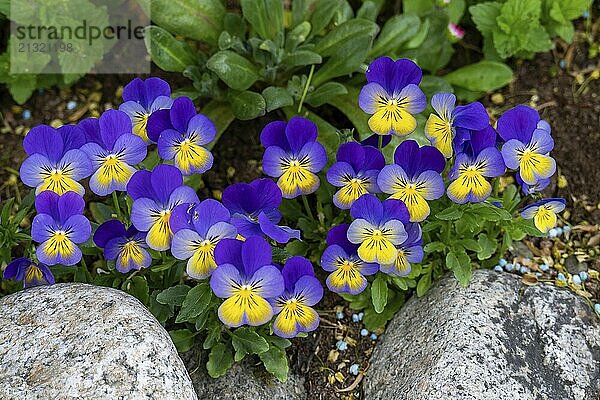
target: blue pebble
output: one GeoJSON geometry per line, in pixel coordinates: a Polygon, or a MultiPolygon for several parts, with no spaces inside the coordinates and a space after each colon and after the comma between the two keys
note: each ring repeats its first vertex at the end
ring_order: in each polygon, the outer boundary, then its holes
{"type": "Polygon", "coordinates": [[[356,323],[357,322],[359,322],[359,319],[357,314],[352,314],[352,321],[356,323]]]}
{"type": "Polygon", "coordinates": [[[557,227],[556,229],[555,227],[557,234],[557,236],[559,236],[563,234],[563,228],[561,227],[557,227]]]}
{"type": "Polygon", "coordinates": [[[349,368],[350,375],[351,374],[355,376],[358,375],[359,369],[359,365],[357,364],[352,364],[349,368]]]}
{"type": "Polygon", "coordinates": [[[336,343],[336,347],[339,351],[343,351],[347,350],[348,346],[348,343],[342,340],[340,340],[336,343]]]}
{"type": "Polygon", "coordinates": [[[548,265],[544,263],[545,264],[541,264],[540,267],[541,271],[546,272],[549,270],[549,266],[548,265]]]}
{"type": "Polygon", "coordinates": [[[563,59],[562,58],[559,62],[559,66],[561,69],[565,69],[566,67],[566,61],[563,59]]]}
{"type": "Polygon", "coordinates": [[[512,272],[514,268],[514,265],[512,263],[508,263],[505,267],[506,271],[508,272],[512,272]]]}
{"type": "Polygon", "coordinates": [[[506,260],[503,258],[501,258],[498,263],[500,266],[504,267],[508,264],[507,260],[506,260]]]}
{"type": "Polygon", "coordinates": [[[585,10],[584,12],[583,10],[582,17],[586,19],[589,18],[589,10],[585,10]]]}
{"type": "Polygon", "coordinates": [[[363,328],[360,332],[360,335],[364,337],[368,336],[369,335],[369,331],[367,329],[363,328]]]}
{"type": "Polygon", "coordinates": [[[537,277],[541,277],[542,275],[542,273],[540,272],[535,272],[535,276],[537,277]]]}
{"type": "Polygon", "coordinates": [[[563,273],[558,273],[557,278],[558,280],[562,281],[566,281],[566,279],[563,273]]]}
{"type": "Polygon", "coordinates": [[[370,335],[370,339],[373,341],[377,340],[378,337],[377,336],[375,333],[373,333],[370,335]]]}
{"type": "Polygon", "coordinates": [[[557,236],[558,233],[556,229],[554,228],[553,228],[548,231],[548,237],[552,238],[557,236]]]}
{"type": "Polygon", "coordinates": [[[364,313],[362,312],[358,313],[359,322],[360,320],[361,322],[364,316],[364,313]]]}
{"type": "Polygon", "coordinates": [[[567,225],[566,224],[563,228],[563,232],[566,233],[570,232],[571,231],[571,227],[567,225]]]}
{"type": "Polygon", "coordinates": [[[68,102],[66,106],[67,110],[74,110],[77,106],[77,102],[72,100],[68,102]]]}
{"type": "Polygon", "coordinates": [[[339,319],[343,319],[344,317],[344,313],[340,311],[336,312],[336,318],[339,319]]]}
{"type": "Polygon", "coordinates": [[[22,113],[22,117],[24,120],[28,120],[31,119],[32,115],[31,111],[26,109],[22,113]]]}
{"type": "Polygon", "coordinates": [[[521,266],[520,269],[520,273],[523,274],[529,273],[531,271],[528,267],[524,266],[521,266]]]}
{"type": "Polygon", "coordinates": [[[588,277],[588,273],[585,271],[583,271],[579,273],[579,278],[580,276],[581,281],[587,281],[589,276],[588,277]]]}
{"type": "Polygon", "coordinates": [[[494,271],[499,272],[503,272],[503,268],[499,265],[497,265],[494,267],[494,271]]]}
{"type": "Polygon", "coordinates": [[[581,279],[579,275],[573,275],[572,278],[573,283],[578,284],[576,285],[580,285],[582,283],[581,279]]]}
{"type": "Polygon", "coordinates": [[[594,306],[595,311],[599,316],[600,314],[600,304],[596,303],[594,306]]]}

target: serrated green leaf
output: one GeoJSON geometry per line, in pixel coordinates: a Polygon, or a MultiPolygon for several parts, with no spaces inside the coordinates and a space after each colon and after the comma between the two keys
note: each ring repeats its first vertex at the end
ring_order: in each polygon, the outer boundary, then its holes
{"type": "Polygon", "coordinates": [[[463,251],[452,251],[447,254],[446,259],[446,265],[454,274],[456,278],[463,287],[467,286],[471,279],[472,273],[472,267],[469,256],[463,251]]]}
{"type": "Polygon", "coordinates": [[[246,58],[229,50],[225,50],[215,53],[206,63],[207,68],[216,73],[223,82],[233,89],[238,90],[246,90],[255,82],[260,78],[256,67],[246,58]]]}
{"type": "Polygon", "coordinates": [[[431,285],[431,274],[430,272],[423,275],[422,275],[417,284],[416,291],[418,297],[422,297],[425,293],[426,294],[429,289],[431,285]]]}
{"type": "Polygon", "coordinates": [[[187,66],[196,64],[196,57],[192,50],[186,43],[176,39],[173,35],[164,29],[158,26],[148,26],[145,31],[145,35],[144,40],[153,62],[163,70],[173,72],[183,72],[187,66]]]}
{"type": "Polygon", "coordinates": [[[384,278],[379,274],[372,283],[371,288],[371,296],[372,302],[374,309],[377,313],[381,313],[384,309],[387,303],[388,297],[388,288],[387,283],[384,278]]]}
{"type": "Polygon", "coordinates": [[[193,345],[194,341],[194,333],[187,329],[182,329],[178,330],[168,331],[178,352],[182,353],[190,350],[193,345]]]}
{"type": "Polygon", "coordinates": [[[259,354],[259,356],[265,367],[267,371],[276,377],[279,381],[284,382],[287,380],[288,373],[289,371],[288,362],[285,350],[275,346],[271,346],[266,352],[259,354]]]}
{"type": "Polygon", "coordinates": [[[231,350],[223,343],[218,343],[212,347],[209,355],[209,359],[206,365],[208,373],[212,378],[217,378],[224,375],[231,367],[234,361],[231,350]]]}
{"type": "Polygon", "coordinates": [[[212,290],[207,282],[202,282],[190,290],[187,294],[182,304],[181,309],[176,319],[176,323],[188,321],[193,321],[198,316],[206,310],[212,298],[212,290]]]}
{"type": "Polygon", "coordinates": [[[148,284],[145,277],[141,276],[134,276],[130,282],[130,286],[127,292],[138,298],[145,306],[148,302],[149,298],[149,289],[148,284]]]}
{"type": "Polygon", "coordinates": [[[490,1],[477,4],[469,7],[469,12],[471,13],[472,19],[476,26],[483,36],[491,36],[497,28],[497,24],[496,19],[500,14],[502,3],[490,1]]]}
{"type": "Polygon", "coordinates": [[[269,350],[269,345],[265,339],[251,328],[243,327],[235,330],[232,334],[232,344],[236,352],[235,355],[235,362],[240,361],[246,354],[260,354],[269,350]]]}
{"type": "Polygon", "coordinates": [[[451,206],[439,212],[435,215],[436,218],[447,221],[448,220],[456,220],[460,219],[463,215],[464,211],[461,207],[456,204],[452,204],[451,206]]]}
{"type": "Polygon", "coordinates": [[[157,302],[161,304],[168,305],[181,306],[190,290],[190,287],[186,285],[177,285],[166,289],[159,293],[156,297],[157,302]]]}
{"type": "Polygon", "coordinates": [[[487,235],[482,233],[478,238],[478,242],[483,250],[477,253],[478,260],[485,260],[491,257],[495,253],[497,246],[497,241],[490,239],[487,235]]]}
{"type": "Polygon", "coordinates": [[[429,242],[431,243],[427,243],[424,247],[424,251],[425,253],[429,253],[443,251],[445,250],[446,246],[444,243],[440,242],[429,242]]]}

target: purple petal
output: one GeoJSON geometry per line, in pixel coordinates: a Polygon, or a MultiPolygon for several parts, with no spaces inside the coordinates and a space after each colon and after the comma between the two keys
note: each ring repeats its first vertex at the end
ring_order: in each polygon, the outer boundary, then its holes
{"type": "Polygon", "coordinates": [[[382,148],[386,147],[391,141],[393,136],[389,135],[382,135],[374,134],[365,139],[360,143],[366,146],[371,146],[375,148],[379,148],[379,138],[382,137],[382,148]]]}
{"type": "Polygon", "coordinates": [[[256,294],[266,299],[274,298],[282,294],[284,290],[284,280],[278,268],[272,265],[266,265],[257,269],[248,280],[251,285],[256,288],[256,294]]]}
{"type": "Polygon", "coordinates": [[[282,269],[281,273],[283,277],[285,285],[285,289],[290,292],[292,292],[296,283],[301,277],[306,275],[314,278],[314,270],[312,265],[309,260],[303,257],[299,256],[293,256],[286,261],[282,269]]]}
{"type": "Polygon", "coordinates": [[[171,193],[177,188],[183,185],[183,176],[179,170],[173,166],[165,164],[158,164],[151,173],[150,179],[152,187],[156,196],[156,200],[160,203],[166,204],[169,200],[171,193]]]}
{"type": "Polygon", "coordinates": [[[140,103],[147,109],[155,99],[160,96],[170,96],[171,91],[167,82],[159,78],[152,77],[143,81],[139,78],[135,78],[124,88],[122,97],[124,101],[135,101],[140,103]]]}
{"type": "Polygon", "coordinates": [[[410,219],[410,215],[408,209],[406,205],[403,201],[395,199],[388,199],[383,202],[383,211],[381,221],[394,220],[401,221],[407,223],[410,219]]]}
{"type": "Polygon", "coordinates": [[[378,83],[390,93],[394,93],[398,92],[408,84],[419,84],[422,74],[421,69],[412,61],[408,59],[400,59],[395,62],[390,57],[380,57],[372,62],[369,66],[366,72],[366,77],[368,82],[374,82],[378,83]]]}
{"type": "Polygon", "coordinates": [[[60,253],[56,256],[50,256],[44,252],[44,244],[42,244],[36,249],[36,254],[39,261],[47,265],[52,265],[61,264],[67,266],[71,266],[76,264],[80,261],[82,257],[82,253],[78,246],[73,245],[73,251],[71,254],[67,255],[60,253]]]}
{"type": "Polygon", "coordinates": [[[211,240],[221,240],[225,238],[237,238],[237,230],[231,223],[221,221],[216,223],[209,228],[206,234],[206,237],[211,240]]]}
{"type": "Polygon", "coordinates": [[[506,169],[502,155],[499,150],[494,147],[489,147],[489,148],[482,150],[477,157],[476,163],[485,164],[484,170],[482,171],[482,175],[486,177],[495,177],[503,175],[506,169]]]}
{"type": "Polygon", "coordinates": [[[327,247],[324,252],[321,258],[320,264],[324,271],[332,272],[338,269],[338,260],[344,260],[348,258],[347,252],[340,246],[336,244],[334,244],[327,247]]]}
{"type": "Polygon", "coordinates": [[[300,239],[300,231],[292,229],[288,227],[280,226],[270,220],[268,216],[262,211],[258,216],[258,222],[260,226],[260,229],[265,235],[279,243],[286,243],[293,238],[300,239]]]}
{"type": "Polygon", "coordinates": [[[259,202],[254,189],[250,184],[242,183],[236,183],[225,188],[222,195],[222,201],[225,207],[233,214],[237,213],[244,214],[252,213],[259,208],[259,202]]]}
{"type": "Polygon", "coordinates": [[[305,159],[305,158],[309,160],[308,169],[311,172],[316,173],[322,170],[327,163],[327,156],[325,148],[320,143],[316,142],[308,142],[302,147],[298,153],[298,159],[305,159]]]}
{"type": "Polygon", "coordinates": [[[194,217],[193,221],[196,231],[205,239],[209,229],[218,222],[228,222],[231,216],[228,210],[219,201],[212,199],[208,199],[199,203],[194,209],[194,217]]]}
{"type": "Polygon", "coordinates": [[[78,149],[86,143],[85,136],[85,132],[80,128],[74,125],[63,125],[56,130],[62,138],[63,146],[63,153],[73,149],[78,149]]]}
{"type": "Polygon", "coordinates": [[[192,203],[183,203],[173,208],[170,218],[169,223],[171,231],[175,233],[183,229],[188,229],[192,230],[195,229],[192,219],[193,218],[192,213],[195,205],[192,203]]]}
{"type": "Polygon", "coordinates": [[[434,200],[442,197],[445,192],[445,186],[444,181],[440,174],[436,172],[431,170],[427,170],[422,173],[416,177],[415,182],[418,186],[422,187],[424,191],[423,196],[426,200],[434,200]]]}
{"type": "Polygon", "coordinates": [[[198,114],[191,118],[188,124],[187,130],[188,134],[185,136],[194,139],[191,141],[198,145],[205,145],[214,140],[216,133],[216,128],[214,124],[206,115],[198,114]]]}
{"type": "Polygon", "coordinates": [[[220,241],[216,246],[214,251],[214,255],[216,264],[220,267],[221,265],[228,264],[233,265],[237,268],[241,270],[243,265],[242,256],[242,246],[244,242],[236,239],[229,239],[227,238],[220,241]]]}
{"type": "MultiPolygon", "coordinates": [[[[378,83],[373,82],[365,85],[361,90],[358,100],[359,107],[367,114],[374,114],[377,110],[378,101],[382,99],[386,99],[390,97],[392,93],[388,93],[385,88],[378,83]]],[[[378,146],[375,143],[374,146],[378,146]]]]}
{"type": "Polygon", "coordinates": [[[266,175],[276,178],[280,177],[284,172],[283,167],[282,160],[288,158],[288,154],[281,148],[277,146],[271,146],[266,148],[263,157],[263,161],[262,165],[263,171],[266,175]]]}
{"type": "Polygon", "coordinates": [[[147,148],[142,138],[136,135],[130,134],[124,134],[119,137],[116,140],[113,147],[114,153],[118,155],[119,159],[130,165],[135,165],[141,162],[146,158],[147,152],[147,148]]]}
{"type": "Polygon", "coordinates": [[[91,233],[91,227],[90,223],[88,219],[82,215],[73,215],[67,219],[64,223],[62,227],[65,231],[69,232],[68,236],[73,242],[78,244],[86,242],[89,238],[91,233]]]}
{"type": "Polygon", "coordinates": [[[322,299],[323,295],[323,288],[321,284],[318,279],[310,275],[306,274],[299,277],[295,284],[294,297],[304,299],[303,303],[308,306],[314,306],[322,299]]]}
{"type": "Polygon", "coordinates": [[[482,130],[478,131],[472,132],[470,136],[470,145],[472,150],[471,155],[475,156],[480,153],[484,149],[496,146],[496,131],[489,125],[482,130]]]}
{"type": "Polygon", "coordinates": [[[52,162],[57,162],[63,154],[63,143],[61,135],[52,127],[45,125],[40,125],[33,128],[28,132],[23,141],[23,148],[28,155],[36,154],[36,153],[44,155],[52,162]]]}
{"type": "Polygon", "coordinates": [[[529,143],[533,132],[535,130],[540,119],[539,114],[535,109],[525,105],[519,105],[510,110],[506,111],[498,120],[497,125],[498,134],[506,141],[513,139],[517,139],[524,143],[529,143]]]}
{"type": "Polygon", "coordinates": [[[188,186],[181,186],[172,191],[167,204],[167,208],[172,210],[172,209],[181,204],[190,203],[198,203],[199,199],[195,190],[188,186]]]}
{"type": "Polygon", "coordinates": [[[346,162],[335,162],[329,169],[326,174],[328,182],[332,185],[338,187],[343,187],[346,183],[357,175],[354,170],[352,166],[346,162]]]}
{"type": "Polygon", "coordinates": [[[353,170],[357,172],[361,170],[365,162],[365,149],[359,143],[355,142],[349,142],[341,145],[338,149],[336,156],[336,160],[339,162],[344,162],[352,166],[353,170]]]}
{"type": "Polygon", "coordinates": [[[3,274],[4,279],[14,279],[21,282],[24,278],[24,272],[25,268],[33,263],[33,261],[24,257],[23,257],[12,260],[6,267],[3,274]]]}
{"type": "Polygon", "coordinates": [[[254,275],[254,273],[262,267],[271,264],[272,260],[272,250],[267,241],[259,237],[250,237],[243,243],[241,253],[244,269],[244,276],[248,279],[254,275]]]}
{"type": "Polygon", "coordinates": [[[519,168],[519,161],[518,154],[521,149],[525,149],[526,146],[517,139],[511,139],[505,143],[502,147],[501,153],[505,164],[509,169],[516,170],[519,168]]]}
{"type": "Polygon", "coordinates": [[[126,233],[125,227],[121,221],[113,219],[114,220],[109,220],[101,224],[96,230],[93,236],[93,240],[96,245],[101,248],[105,247],[107,242],[114,238],[119,237],[124,237],[126,233]]]}
{"type": "Polygon", "coordinates": [[[131,218],[132,223],[140,232],[148,232],[156,220],[154,216],[162,210],[155,201],[149,198],[143,197],[145,198],[139,198],[134,201],[132,205],[131,218]]]}
{"type": "Polygon", "coordinates": [[[21,165],[20,170],[20,177],[23,183],[28,186],[34,188],[43,183],[43,172],[45,171],[52,170],[52,165],[49,159],[45,155],[38,153],[30,155],[21,165]]]}
{"type": "Polygon", "coordinates": [[[464,106],[459,106],[455,108],[452,114],[453,116],[453,125],[459,127],[474,130],[481,130],[489,125],[489,116],[484,106],[479,102],[475,102],[464,106]]]}
{"type": "Polygon", "coordinates": [[[58,203],[60,196],[52,191],[42,191],[35,199],[35,208],[38,214],[48,214],[54,219],[58,220],[59,218],[58,203]]]}
{"type": "Polygon", "coordinates": [[[179,145],[183,140],[183,135],[179,132],[172,129],[168,129],[163,131],[157,141],[158,153],[160,157],[166,160],[170,160],[174,159],[177,153],[179,145]]]}
{"type": "Polygon", "coordinates": [[[362,166],[362,170],[380,170],[385,164],[385,159],[382,153],[376,147],[368,146],[363,146],[365,154],[364,162],[362,166]]]}
{"type": "Polygon", "coordinates": [[[235,226],[238,232],[242,237],[247,238],[255,236],[263,237],[264,234],[260,225],[258,222],[243,214],[236,214],[238,213],[232,215],[231,223],[235,226]]]}
{"type": "Polygon", "coordinates": [[[81,128],[84,132],[86,144],[91,142],[96,143],[105,148],[107,148],[101,137],[99,123],[97,118],[87,118],[79,122],[77,126],[81,128]]]}
{"type": "Polygon", "coordinates": [[[352,218],[357,219],[359,218],[364,219],[374,224],[379,224],[379,222],[383,216],[383,206],[381,202],[375,195],[369,194],[365,194],[358,199],[354,202],[351,208],[351,214],[352,218]]]}
{"type": "Polygon", "coordinates": [[[132,130],[132,127],[130,119],[126,113],[116,110],[107,110],[99,117],[99,127],[102,139],[107,149],[112,150],[116,140],[123,134],[131,134],[132,130]]]}
{"type": "Polygon", "coordinates": [[[81,180],[91,175],[93,168],[90,160],[86,153],[78,149],[72,149],[65,153],[57,165],[58,168],[63,171],[68,171],[68,176],[74,180],[81,180]]]}
{"type": "Polygon", "coordinates": [[[297,154],[307,143],[316,141],[317,139],[318,133],[316,124],[308,119],[296,116],[290,119],[285,128],[285,134],[293,154],[297,154]]]}
{"type": "Polygon", "coordinates": [[[441,118],[446,121],[450,120],[451,115],[453,110],[455,109],[456,98],[455,94],[444,92],[433,94],[431,101],[431,106],[440,117],[441,118]]]}
{"type": "Polygon", "coordinates": [[[203,242],[204,237],[200,236],[197,232],[189,229],[183,229],[175,233],[172,240],[171,247],[171,252],[174,257],[180,260],[187,260],[193,256],[196,251],[197,243],[203,242]]]}
{"type": "Polygon", "coordinates": [[[284,121],[275,121],[266,125],[261,132],[260,139],[262,145],[266,148],[273,146],[279,147],[285,150],[290,150],[290,146],[288,142],[285,134],[287,123],[284,121]]]}
{"type": "Polygon", "coordinates": [[[264,210],[274,209],[279,207],[282,201],[282,197],[281,190],[277,185],[277,184],[270,179],[263,178],[261,179],[257,179],[253,181],[249,184],[254,190],[258,200],[258,204],[261,210],[266,211],[264,210]]]}
{"type": "Polygon", "coordinates": [[[52,232],[58,228],[57,223],[51,215],[47,214],[39,214],[34,217],[32,222],[31,231],[31,236],[33,240],[38,243],[44,242],[50,238],[52,234],[52,232]]]}
{"type": "Polygon", "coordinates": [[[170,110],[166,109],[154,111],[148,118],[146,129],[148,138],[154,142],[158,142],[160,136],[162,132],[168,129],[174,129],[171,123],[170,110]]]}
{"type": "Polygon", "coordinates": [[[233,296],[235,287],[241,284],[242,280],[240,273],[234,265],[217,263],[218,267],[214,270],[210,279],[210,286],[216,297],[223,298],[227,298],[233,296]]]}
{"type": "Polygon", "coordinates": [[[432,170],[440,173],[444,170],[446,162],[445,158],[439,150],[432,146],[419,147],[418,143],[413,140],[404,140],[396,149],[394,156],[395,163],[401,167],[411,179],[425,170],[432,170]]]}
{"type": "Polygon", "coordinates": [[[413,84],[409,84],[402,89],[397,97],[407,102],[405,106],[407,111],[412,114],[421,113],[426,107],[426,98],[423,92],[417,85],[413,84]]]}
{"type": "Polygon", "coordinates": [[[78,194],[74,192],[70,191],[60,196],[58,200],[58,217],[57,221],[62,224],[63,223],[72,216],[77,215],[82,215],[85,207],[85,202],[83,198],[78,194]]]}
{"type": "Polygon", "coordinates": [[[326,243],[329,245],[337,245],[341,247],[346,253],[350,254],[354,254],[357,252],[358,246],[355,245],[349,242],[347,236],[347,232],[350,225],[345,223],[333,227],[328,231],[326,239],[326,243]]]}
{"type": "Polygon", "coordinates": [[[161,109],[170,109],[174,101],[174,100],[169,97],[169,96],[162,95],[157,97],[156,97],[152,103],[149,108],[149,111],[152,113],[161,109]]]}
{"type": "Polygon", "coordinates": [[[191,99],[187,97],[183,96],[174,100],[170,110],[170,115],[171,123],[176,130],[182,133],[187,131],[188,126],[188,122],[197,114],[195,107],[191,99]]]}
{"type": "Polygon", "coordinates": [[[536,129],[533,133],[532,138],[530,144],[533,152],[541,154],[546,154],[550,152],[554,147],[554,142],[550,134],[547,130],[541,129],[536,129]]]}
{"type": "Polygon", "coordinates": [[[130,179],[127,185],[127,191],[130,197],[134,200],[141,198],[146,198],[153,199],[157,197],[152,188],[151,179],[151,172],[146,170],[138,170],[130,179]]]}

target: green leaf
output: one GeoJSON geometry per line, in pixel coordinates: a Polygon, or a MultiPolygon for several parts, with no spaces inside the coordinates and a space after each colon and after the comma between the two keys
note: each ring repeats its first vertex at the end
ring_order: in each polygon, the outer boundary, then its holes
{"type": "Polygon", "coordinates": [[[114,209],[102,203],[96,202],[90,202],[89,205],[90,212],[95,222],[100,224],[108,220],[113,218],[114,209]]]}
{"type": "Polygon", "coordinates": [[[435,4],[435,0],[403,0],[402,2],[403,8],[403,12],[407,14],[413,14],[422,15],[427,13],[433,9],[435,4]]]}
{"type": "Polygon", "coordinates": [[[421,20],[415,15],[404,14],[393,16],[387,20],[374,43],[368,58],[374,58],[388,54],[392,54],[397,50],[401,48],[413,38],[418,33],[421,26],[421,20]]]}
{"type": "Polygon", "coordinates": [[[295,67],[316,64],[320,64],[322,61],[322,57],[318,54],[312,51],[306,50],[296,50],[296,51],[287,55],[282,59],[282,63],[290,67],[295,67]]]}
{"type": "Polygon", "coordinates": [[[190,350],[194,343],[194,339],[195,335],[188,329],[182,329],[178,330],[169,331],[169,334],[178,352],[182,353],[190,350]]]}
{"type": "Polygon", "coordinates": [[[243,120],[250,120],[265,114],[267,105],[263,96],[258,93],[250,91],[243,91],[233,95],[230,97],[231,101],[231,109],[236,118],[243,120]]]}
{"type": "Polygon", "coordinates": [[[127,292],[133,295],[143,304],[147,306],[149,298],[149,291],[148,284],[145,277],[141,276],[135,276],[130,280],[130,285],[127,292]]]}
{"type": "Polygon", "coordinates": [[[331,98],[328,102],[339,110],[350,120],[361,137],[368,136],[372,133],[369,127],[368,122],[370,116],[364,112],[359,108],[357,100],[361,89],[353,86],[346,86],[347,94],[331,98]]]}
{"type": "Polygon", "coordinates": [[[182,307],[175,321],[177,323],[188,321],[192,321],[207,309],[212,297],[212,290],[207,282],[202,282],[190,290],[187,294],[182,304],[182,307]]]}
{"type": "Polygon", "coordinates": [[[192,65],[196,63],[196,56],[188,45],[184,42],[180,41],[175,38],[168,32],[164,29],[158,26],[148,26],[145,31],[145,43],[148,50],[154,63],[163,70],[171,72],[183,72],[187,66],[192,65]]]}
{"type": "Polygon", "coordinates": [[[310,248],[309,244],[303,241],[297,240],[296,240],[289,242],[285,247],[285,251],[291,255],[294,256],[296,255],[301,256],[305,256],[310,248]]]}
{"type": "Polygon", "coordinates": [[[480,62],[463,67],[451,72],[443,77],[446,81],[453,85],[462,87],[472,91],[482,91],[486,92],[498,89],[506,85],[512,81],[513,77],[511,68],[502,63],[491,61],[480,61],[480,62]]]}
{"type": "Polygon", "coordinates": [[[482,251],[482,248],[478,241],[477,241],[473,239],[463,239],[457,242],[465,248],[471,251],[478,252],[482,251]]]}
{"type": "Polygon", "coordinates": [[[371,307],[364,308],[364,313],[363,322],[366,328],[371,331],[374,331],[384,327],[387,321],[393,318],[394,316],[404,303],[404,294],[389,290],[388,295],[387,304],[382,313],[378,313],[371,307]]]}
{"type": "Polygon", "coordinates": [[[245,355],[250,354],[260,354],[269,350],[269,345],[264,338],[251,328],[243,327],[235,330],[232,334],[232,344],[236,352],[235,355],[235,361],[237,362],[244,358],[245,355]]]}
{"type": "MultiPolygon", "coordinates": [[[[159,303],[156,299],[157,294],[159,294],[159,290],[155,290],[150,297],[149,309],[155,317],[161,324],[165,324],[166,321],[173,316],[173,306],[159,303]]],[[[111,286],[111,283],[106,282],[103,286],[111,286]]],[[[106,277],[112,280],[112,276],[109,275],[106,277]]],[[[98,284],[95,280],[94,284],[98,284]]]]}
{"type": "MultiPolygon", "coordinates": [[[[325,148],[329,154],[335,154],[340,144],[340,138],[335,127],[334,127],[326,121],[317,115],[308,111],[302,112],[301,116],[310,120],[316,124],[319,132],[319,141],[325,148]]],[[[298,115],[297,110],[290,107],[285,107],[283,110],[288,120],[294,116],[298,115]]]]}
{"type": "Polygon", "coordinates": [[[453,0],[449,2],[446,8],[447,13],[451,22],[458,24],[461,20],[464,14],[466,6],[465,0],[453,0]]]}
{"type": "Polygon", "coordinates": [[[358,10],[356,14],[356,18],[360,18],[375,21],[378,15],[383,4],[383,2],[381,1],[365,0],[361,6],[358,10]]]}
{"type": "Polygon", "coordinates": [[[208,373],[212,378],[217,378],[224,375],[231,367],[234,361],[231,350],[223,343],[218,343],[212,347],[209,355],[209,359],[206,365],[208,373]]]}
{"type": "Polygon", "coordinates": [[[447,254],[446,259],[446,264],[449,269],[452,270],[456,278],[463,287],[466,287],[470,281],[472,274],[472,266],[469,257],[464,250],[460,251],[452,251],[447,254]]]}
{"type": "Polygon", "coordinates": [[[215,45],[220,33],[223,29],[223,20],[225,13],[225,8],[220,0],[151,0],[151,15],[153,22],[174,34],[201,41],[205,41],[215,45]]]}
{"type": "Polygon", "coordinates": [[[446,32],[449,21],[447,14],[434,12],[428,15],[423,23],[428,25],[428,30],[424,39],[417,47],[413,48],[414,44],[411,41],[409,50],[400,52],[399,56],[411,58],[422,68],[433,73],[444,67],[449,62],[454,51],[453,47],[449,40],[449,36],[446,32]]]}
{"type": "Polygon", "coordinates": [[[190,287],[186,285],[179,285],[171,287],[164,290],[157,295],[156,299],[160,304],[178,306],[182,305],[187,295],[190,290],[190,287]]]}
{"type": "Polygon", "coordinates": [[[388,295],[388,288],[387,283],[381,275],[378,275],[372,283],[371,291],[372,303],[374,308],[377,313],[381,313],[384,309],[387,303],[388,295]]]}
{"type": "Polygon", "coordinates": [[[483,233],[478,236],[478,242],[482,249],[481,251],[477,253],[477,258],[480,260],[485,260],[491,257],[495,253],[497,246],[497,242],[489,238],[486,234],[483,233]]]}
{"type": "Polygon", "coordinates": [[[256,32],[262,39],[276,41],[280,35],[282,40],[283,28],[283,2],[279,0],[242,0],[241,4],[243,16],[250,24],[256,32]]]}
{"type": "Polygon", "coordinates": [[[272,346],[265,352],[258,354],[265,367],[267,371],[276,377],[279,381],[284,382],[287,380],[288,373],[289,371],[288,362],[285,350],[282,349],[276,346],[272,346]]]}
{"type": "Polygon", "coordinates": [[[266,103],[266,111],[269,112],[282,107],[294,105],[294,101],[290,93],[285,89],[280,87],[270,86],[263,90],[262,95],[266,103]]]}
{"type": "Polygon", "coordinates": [[[225,82],[230,88],[237,90],[246,90],[255,82],[259,79],[259,75],[255,66],[246,58],[238,54],[228,50],[216,52],[207,62],[207,68],[216,73],[219,78],[225,82]]]}
{"type": "MultiPolygon", "coordinates": [[[[337,10],[341,7],[342,1],[340,0],[317,0],[313,2],[313,11],[310,17],[310,23],[312,27],[310,35],[311,37],[320,34],[331,21],[337,10]]],[[[295,0],[294,4],[297,3],[295,0]]]]}
{"type": "Polygon", "coordinates": [[[424,252],[427,253],[438,252],[443,251],[446,249],[446,245],[442,242],[429,242],[431,243],[427,243],[424,247],[424,252]]]}
{"type": "Polygon", "coordinates": [[[426,294],[429,289],[431,285],[431,272],[429,272],[423,275],[422,275],[417,284],[416,291],[418,297],[422,297],[425,293],[426,294]]]}
{"type": "Polygon", "coordinates": [[[215,125],[217,133],[215,139],[204,147],[210,150],[214,147],[223,133],[235,118],[230,106],[224,102],[220,102],[215,100],[211,100],[202,108],[202,114],[206,115],[215,125]]]}
{"type": "Polygon", "coordinates": [[[472,19],[478,29],[484,37],[491,36],[496,29],[498,29],[496,20],[500,13],[500,11],[503,3],[490,1],[477,4],[469,7],[469,12],[471,13],[472,19]]]}
{"type": "Polygon", "coordinates": [[[314,107],[318,107],[326,103],[330,100],[338,97],[346,95],[348,92],[346,88],[343,84],[336,82],[327,82],[319,87],[308,95],[306,98],[306,102],[310,105],[314,107]]]}
{"type": "Polygon", "coordinates": [[[471,205],[471,211],[476,214],[476,217],[478,217],[482,220],[489,221],[495,221],[493,222],[512,220],[512,215],[508,211],[503,208],[501,208],[489,203],[479,203],[471,205]]]}
{"type": "Polygon", "coordinates": [[[436,214],[435,217],[441,220],[456,220],[460,219],[463,215],[464,211],[460,206],[456,204],[452,204],[452,205],[436,214]]]}

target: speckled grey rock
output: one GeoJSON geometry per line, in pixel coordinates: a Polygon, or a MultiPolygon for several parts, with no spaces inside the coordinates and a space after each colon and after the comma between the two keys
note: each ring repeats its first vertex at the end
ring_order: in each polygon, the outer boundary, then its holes
{"type": "Polygon", "coordinates": [[[206,369],[206,352],[196,348],[182,355],[182,357],[190,375],[198,396],[202,400],[304,400],[308,399],[304,384],[304,379],[291,373],[286,382],[282,383],[270,375],[259,365],[246,360],[240,364],[236,364],[222,377],[215,379],[208,375],[206,369]]]}
{"type": "Polygon", "coordinates": [[[465,289],[460,287],[453,277],[446,277],[436,284],[422,299],[412,298],[389,325],[372,357],[372,364],[366,376],[364,388],[366,399],[439,400],[496,400],[598,400],[600,396],[600,325],[597,318],[583,300],[567,290],[548,286],[524,287],[514,275],[489,271],[477,271],[470,286],[465,289]]]}
{"type": "Polygon", "coordinates": [[[58,284],[53,286],[33,288],[0,298],[0,399],[58,399],[62,400],[109,399],[197,399],[185,367],[167,333],[139,301],[126,293],[112,289],[82,284],[58,284]]]}

